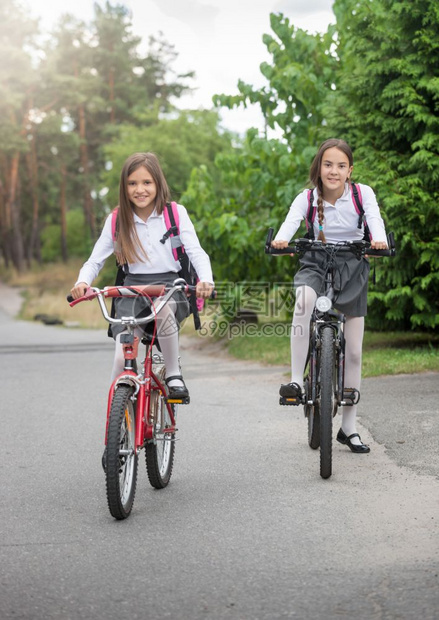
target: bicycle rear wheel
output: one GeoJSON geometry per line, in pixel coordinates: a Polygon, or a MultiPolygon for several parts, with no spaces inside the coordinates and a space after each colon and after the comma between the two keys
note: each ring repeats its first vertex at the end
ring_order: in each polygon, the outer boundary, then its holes
{"type": "MultiPolygon", "coordinates": [[[[171,478],[173,467],[175,451],[175,433],[169,433],[165,431],[171,427],[171,421],[165,400],[165,395],[156,389],[151,396],[150,413],[150,419],[153,426],[153,438],[148,441],[145,448],[146,467],[149,481],[152,486],[157,489],[161,489],[167,486],[171,478]]],[[[158,373],[158,377],[162,383],[165,377],[165,367],[158,373]]],[[[175,420],[177,405],[171,405],[175,420]]]]}
{"type": "Polygon", "coordinates": [[[333,384],[334,370],[334,333],[331,327],[325,325],[321,330],[320,373],[320,474],[322,478],[326,479],[330,477],[332,473],[332,428],[334,405],[334,388],[333,384]]]}
{"type": "Polygon", "coordinates": [[[135,496],[137,480],[137,455],[135,451],[135,405],[133,401],[134,388],[127,385],[120,385],[115,392],[110,411],[105,459],[106,487],[108,504],[111,515],[118,520],[126,519],[131,512],[135,496]]]}

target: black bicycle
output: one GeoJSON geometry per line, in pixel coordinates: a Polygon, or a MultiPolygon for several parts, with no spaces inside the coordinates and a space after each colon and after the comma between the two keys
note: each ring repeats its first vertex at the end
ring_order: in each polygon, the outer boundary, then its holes
{"type": "Polygon", "coordinates": [[[396,256],[393,232],[388,235],[388,250],[374,250],[366,240],[341,242],[334,244],[302,238],[295,240],[292,245],[281,249],[272,248],[273,229],[270,228],[266,239],[265,254],[296,254],[300,257],[309,252],[322,253],[325,257],[325,276],[323,290],[317,298],[311,318],[309,346],[304,378],[304,392],[303,399],[280,397],[280,405],[304,405],[304,412],[308,422],[308,443],[312,449],[320,449],[320,476],[326,480],[332,473],[332,428],[333,418],[340,406],[353,406],[359,402],[360,394],[358,390],[344,386],[345,339],[343,328],[345,316],[333,307],[336,302],[336,294],[334,288],[334,280],[337,267],[335,257],[345,252],[352,254],[359,260],[365,256],[396,256]]]}

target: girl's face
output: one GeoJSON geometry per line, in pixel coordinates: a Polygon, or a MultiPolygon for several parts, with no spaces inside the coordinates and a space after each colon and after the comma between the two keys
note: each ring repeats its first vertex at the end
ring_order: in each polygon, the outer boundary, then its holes
{"type": "Polygon", "coordinates": [[[154,208],[155,200],[157,193],[156,185],[152,176],[145,166],[140,166],[127,178],[127,191],[129,199],[133,206],[134,212],[140,217],[146,221],[146,220],[152,212],[154,208]]]}
{"type": "Polygon", "coordinates": [[[344,191],[345,183],[349,178],[353,168],[349,163],[347,155],[336,147],[332,147],[324,151],[321,164],[320,175],[323,186],[324,195],[328,197],[341,197],[344,191]]]}

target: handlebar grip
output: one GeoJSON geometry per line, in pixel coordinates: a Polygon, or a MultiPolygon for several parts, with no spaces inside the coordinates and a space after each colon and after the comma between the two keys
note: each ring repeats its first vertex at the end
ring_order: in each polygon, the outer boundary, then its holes
{"type": "Polygon", "coordinates": [[[278,249],[271,246],[274,234],[274,228],[269,228],[267,235],[265,246],[265,254],[286,254],[290,255],[296,253],[296,249],[292,247],[288,246],[286,248],[278,249]]]}
{"type": "Polygon", "coordinates": [[[74,302],[74,300],[73,296],[69,294],[68,296],[67,294],[66,300],[67,298],[67,302],[71,303],[73,300],[74,302]]]}
{"type": "Polygon", "coordinates": [[[373,249],[371,248],[367,250],[366,254],[369,256],[386,256],[393,257],[396,255],[396,251],[394,233],[390,232],[387,237],[388,245],[388,249],[384,250],[373,249]]]}

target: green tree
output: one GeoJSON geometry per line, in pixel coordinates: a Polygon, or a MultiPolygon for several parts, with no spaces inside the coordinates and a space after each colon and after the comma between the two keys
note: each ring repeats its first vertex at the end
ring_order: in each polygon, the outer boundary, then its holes
{"type": "Polygon", "coordinates": [[[178,200],[187,187],[192,169],[197,166],[204,164],[212,171],[216,155],[221,152],[231,151],[232,134],[220,128],[218,113],[212,110],[185,110],[173,113],[171,117],[157,117],[151,122],[151,115],[137,125],[129,124],[121,125],[112,140],[103,150],[107,164],[111,161],[111,169],[102,175],[102,181],[114,203],[110,207],[115,205],[118,199],[118,189],[120,172],[124,161],[131,153],[141,151],[152,151],[158,155],[174,199],[178,200]]]}
{"type": "Polygon", "coordinates": [[[45,43],[34,20],[29,20],[17,0],[5,0],[0,7],[0,46],[2,97],[0,108],[0,245],[4,261],[22,270],[25,260],[41,259],[40,233],[43,227],[53,224],[59,226],[61,255],[65,260],[73,250],[68,243],[68,209],[83,208],[88,228],[87,242],[95,238],[105,206],[99,192],[101,174],[105,161],[103,147],[110,142],[121,124],[158,123],[158,114],[171,110],[171,100],[186,91],[192,74],[180,75],[171,70],[177,52],[162,39],[151,39],[146,54],[139,51],[141,39],[132,34],[130,13],[123,5],[95,4],[95,17],[89,24],[68,15],[63,15],[49,40],[45,43]]]}
{"type": "MultiPolygon", "coordinates": [[[[37,46],[38,29],[36,21],[29,19],[23,9],[10,0],[4,0],[0,6],[0,82],[2,89],[2,96],[0,102],[0,130],[1,138],[0,165],[0,240],[3,257],[7,265],[12,263],[17,270],[24,269],[25,247],[22,230],[22,212],[26,205],[22,199],[20,181],[20,169],[26,165],[25,157],[32,154],[30,147],[31,133],[28,128],[32,123],[35,93],[38,89],[38,77],[32,60],[37,46]]],[[[31,187],[31,191],[35,191],[35,187],[31,187]]]]}
{"type": "Polygon", "coordinates": [[[278,14],[272,14],[269,19],[274,34],[264,35],[263,40],[273,60],[261,65],[261,71],[267,80],[267,85],[258,90],[242,82],[238,84],[239,94],[235,96],[218,95],[213,98],[216,106],[235,107],[259,104],[267,126],[281,135],[279,139],[269,139],[255,129],[248,132],[243,143],[231,153],[224,153],[216,158],[216,170],[212,173],[205,169],[194,172],[188,190],[182,200],[192,209],[196,211],[200,229],[212,256],[216,278],[233,281],[266,279],[282,281],[291,280],[293,272],[289,262],[264,256],[264,244],[268,227],[277,228],[285,216],[293,198],[306,184],[310,164],[324,124],[324,100],[333,83],[336,59],[328,50],[333,47],[334,33],[332,27],[325,35],[311,35],[291,24],[288,19],[278,14]],[[210,195],[205,188],[212,188],[210,195]]]}
{"type": "Polygon", "coordinates": [[[334,9],[337,18],[339,67],[337,89],[327,101],[328,124],[337,135],[343,135],[353,146],[357,161],[356,170],[358,178],[375,187],[389,229],[395,232],[399,256],[381,268],[378,291],[371,296],[372,307],[382,312],[383,306],[393,327],[408,328],[413,327],[436,328],[439,324],[439,146],[439,66],[437,61],[439,49],[439,4],[433,0],[374,0],[370,2],[359,2],[355,0],[335,0],[334,9]]]}

